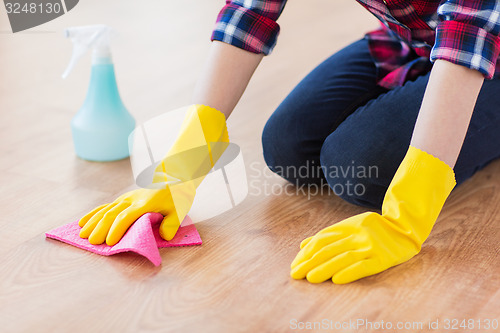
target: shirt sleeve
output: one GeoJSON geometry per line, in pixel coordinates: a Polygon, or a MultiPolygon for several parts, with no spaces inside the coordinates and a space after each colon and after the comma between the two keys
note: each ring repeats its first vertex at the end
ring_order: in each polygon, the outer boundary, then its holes
{"type": "Polygon", "coordinates": [[[431,51],[430,60],[433,62],[438,59],[442,59],[477,70],[483,74],[487,79],[491,79],[494,74],[496,61],[499,55],[500,49],[500,41],[499,37],[500,27],[500,0],[446,0],[439,6],[438,10],[439,22],[436,28],[436,41],[431,51]]]}
{"type": "Polygon", "coordinates": [[[211,39],[227,43],[245,50],[255,53],[262,53],[266,55],[270,54],[276,43],[280,28],[276,21],[280,15],[285,5],[287,0],[226,0],[226,4],[219,13],[211,39]]]}

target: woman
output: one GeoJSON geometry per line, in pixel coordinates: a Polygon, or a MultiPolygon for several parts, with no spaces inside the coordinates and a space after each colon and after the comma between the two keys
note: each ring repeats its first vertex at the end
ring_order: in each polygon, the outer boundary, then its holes
{"type": "MultiPolygon", "coordinates": [[[[500,81],[495,73],[500,50],[500,1],[452,0],[441,1],[357,0],[379,19],[382,27],[334,54],[315,69],[294,89],[268,120],[262,136],[265,159],[270,169],[296,184],[327,184],[340,196],[351,203],[382,209],[380,213],[364,213],[334,224],[302,242],[300,251],[291,265],[291,277],[316,283],[331,279],[335,283],[347,283],[379,272],[408,260],[419,252],[422,244],[428,236],[451,190],[500,155],[500,113],[495,107],[500,101],[500,81]],[[377,172],[368,176],[349,172],[331,172],[348,166],[375,167],[377,172]],[[284,171],[306,166],[312,170],[307,175],[284,171]],[[357,191],[345,191],[347,184],[357,184],[357,191]],[[319,165],[322,172],[312,172],[319,165]]],[[[225,120],[233,110],[261,59],[273,49],[279,32],[277,20],[285,5],[286,0],[228,0],[218,16],[207,66],[198,83],[194,96],[195,105],[186,118],[186,128],[199,123],[208,148],[204,157],[213,164],[221,153],[209,147],[211,142],[228,143],[225,120]]],[[[81,235],[96,243],[115,244],[136,218],[148,211],[162,212],[166,217],[160,228],[164,239],[171,239],[189,208],[198,183],[193,184],[193,170],[179,172],[167,156],[156,171],[185,181],[180,189],[138,190],[126,193],[111,204],[98,207],[80,220],[81,235]]],[[[186,147],[189,135],[179,136],[177,147],[186,147]]],[[[174,148],[171,153],[179,153],[180,148],[174,148]]]]}

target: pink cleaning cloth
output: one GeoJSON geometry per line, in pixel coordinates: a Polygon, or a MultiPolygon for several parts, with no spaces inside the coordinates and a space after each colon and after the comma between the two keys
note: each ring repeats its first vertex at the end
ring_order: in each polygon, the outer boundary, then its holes
{"type": "Polygon", "coordinates": [[[61,226],[45,233],[46,237],[55,239],[66,243],[101,255],[108,256],[118,253],[130,251],[137,253],[147,258],[157,267],[161,264],[161,257],[158,248],[198,245],[203,243],[196,228],[189,217],[186,216],[175,236],[172,240],[168,241],[161,239],[159,232],[159,225],[163,219],[162,214],[156,213],[147,213],[140,217],[129,229],[120,241],[115,246],[109,246],[105,244],[97,245],[92,245],[85,239],[79,237],[80,228],[77,221],[61,226]]]}

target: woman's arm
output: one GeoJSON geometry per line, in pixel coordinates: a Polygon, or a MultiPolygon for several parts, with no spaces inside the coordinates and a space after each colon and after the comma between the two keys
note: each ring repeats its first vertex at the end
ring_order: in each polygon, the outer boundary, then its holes
{"type": "Polygon", "coordinates": [[[483,76],[479,71],[454,64],[445,60],[437,60],[433,66],[412,138],[411,145],[433,155],[446,163],[453,168],[459,155],[479,92],[483,82],[483,76]]]}
{"type": "Polygon", "coordinates": [[[227,118],[231,113],[244,92],[255,70],[264,56],[263,54],[252,53],[223,42],[213,41],[211,45],[207,62],[203,71],[197,83],[192,100],[193,104],[201,104],[210,106],[224,113],[227,118]]]}
{"type": "Polygon", "coordinates": [[[349,218],[324,229],[301,243],[301,250],[291,264],[291,276],[296,279],[307,278],[309,282],[318,283],[331,278],[334,283],[346,283],[381,272],[388,268],[407,261],[419,252],[423,243],[429,235],[448,196],[456,183],[454,173],[452,169],[460,151],[484,76],[480,72],[443,60],[437,60],[432,70],[413,135],[412,142],[385,195],[382,207],[382,214],[366,213],[349,218]]]}

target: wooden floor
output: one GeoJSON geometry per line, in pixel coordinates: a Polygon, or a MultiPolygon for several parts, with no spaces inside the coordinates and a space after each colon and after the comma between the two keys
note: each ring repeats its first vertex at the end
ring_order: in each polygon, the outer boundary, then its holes
{"type": "MultiPolygon", "coordinates": [[[[347,285],[335,285],[328,281],[318,286],[289,278],[289,265],[298,251],[300,241],[329,225],[364,210],[330,196],[274,195],[253,191],[240,206],[222,215],[197,225],[204,243],[201,247],[161,249],[163,265],[157,268],[140,256],[129,254],[101,257],[44,237],[45,231],[74,220],[95,206],[113,199],[133,184],[129,160],[110,163],[91,163],[76,158],[73,151],[69,122],[83,101],[89,76],[90,59],[83,59],[65,82],[60,76],[69,60],[72,44],[61,35],[65,26],[107,22],[121,33],[113,49],[119,86],[124,102],[139,122],[187,104],[208,48],[211,29],[217,13],[225,1],[150,1],[86,0],[79,3],[71,12],[30,32],[11,35],[4,10],[0,12],[0,210],[0,332],[287,332],[307,322],[320,322],[334,332],[382,331],[380,322],[414,326],[397,332],[445,332],[446,320],[473,320],[476,328],[500,317],[500,161],[493,163],[454,191],[420,255],[408,262],[378,275],[347,285]],[[437,320],[441,330],[430,330],[428,324],[437,320]]],[[[272,56],[264,60],[229,123],[232,140],[242,147],[249,178],[257,183],[284,184],[279,178],[252,173],[250,165],[264,169],[260,136],[264,123],[273,110],[300,79],[320,61],[377,25],[375,19],[353,0],[290,1],[280,21],[282,29],[278,46],[272,56]]],[[[458,332],[475,331],[458,327],[458,332]]]]}

